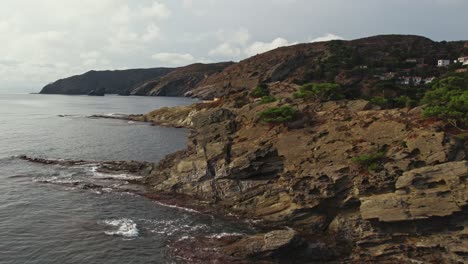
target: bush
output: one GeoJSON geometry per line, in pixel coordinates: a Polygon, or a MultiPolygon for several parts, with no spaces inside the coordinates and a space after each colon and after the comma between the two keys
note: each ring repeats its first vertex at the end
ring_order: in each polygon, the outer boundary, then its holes
{"type": "Polygon", "coordinates": [[[449,77],[436,81],[433,85],[431,91],[426,92],[421,102],[428,105],[423,111],[423,115],[428,118],[439,118],[446,121],[455,127],[459,128],[468,126],[468,74],[449,77]]]}
{"type": "Polygon", "coordinates": [[[322,101],[339,100],[345,97],[342,90],[341,86],[337,84],[329,83],[311,83],[303,85],[298,89],[300,90],[292,95],[296,98],[311,99],[322,101]]]}
{"type": "Polygon", "coordinates": [[[406,107],[411,108],[416,106],[417,105],[417,101],[407,96],[399,96],[401,97],[393,98],[374,97],[369,100],[372,104],[373,104],[377,105],[383,108],[399,108],[406,107]]]}
{"type": "Polygon", "coordinates": [[[257,98],[261,98],[265,96],[268,96],[269,94],[268,86],[266,84],[262,83],[263,84],[259,84],[250,94],[251,97],[257,98]]]}
{"type": "Polygon", "coordinates": [[[352,161],[369,170],[370,171],[374,171],[378,170],[381,166],[380,162],[385,158],[386,154],[386,150],[387,149],[383,148],[375,152],[368,154],[364,154],[353,158],[352,161]]]}
{"type": "Polygon", "coordinates": [[[291,121],[295,120],[298,114],[298,111],[294,109],[290,106],[283,106],[281,107],[272,107],[260,113],[260,116],[264,122],[271,123],[282,123],[291,121]]]}
{"type": "Polygon", "coordinates": [[[269,96],[264,96],[262,97],[260,102],[261,104],[265,104],[269,103],[274,102],[277,100],[275,97],[268,95],[269,96]]]}
{"type": "Polygon", "coordinates": [[[390,106],[390,100],[382,97],[374,97],[369,100],[372,104],[373,104],[377,105],[383,108],[386,108],[390,106]]]}

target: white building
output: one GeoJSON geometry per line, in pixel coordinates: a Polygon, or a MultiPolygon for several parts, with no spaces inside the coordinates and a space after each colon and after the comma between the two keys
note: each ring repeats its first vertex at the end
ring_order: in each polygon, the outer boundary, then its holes
{"type": "Polygon", "coordinates": [[[443,60],[438,60],[438,62],[437,66],[440,67],[446,67],[450,65],[450,60],[445,60],[441,59],[443,60]]]}
{"type": "Polygon", "coordinates": [[[411,76],[409,77],[403,77],[399,78],[398,83],[402,85],[413,85],[417,86],[421,84],[423,80],[422,77],[416,76],[411,76]]]}
{"type": "Polygon", "coordinates": [[[428,84],[432,83],[435,79],[435,77],[428,77],[430,78],[425,78],[423,81],[424,84],[428,84]]]}
{"type": "Polygon", "coordinates": [[[467,62],[468,62],[468,56],[465,56],[458,58],[458,62],[463,63],[463,64],[467,62]]]}

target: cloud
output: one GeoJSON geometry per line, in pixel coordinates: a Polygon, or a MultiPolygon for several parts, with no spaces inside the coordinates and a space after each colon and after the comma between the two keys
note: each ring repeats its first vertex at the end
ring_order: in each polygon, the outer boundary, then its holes
{"type": "Polygon", "coordinates": [[[312,42],[321,42],[335,40],[341,40],[345,39],[341,37],[331,33],[327,33],[326,35],[312,39],[308,42],[314,43],[312,42]]]}
{"type": "Polygon", "coordinates": [[[183,53],[185,54],[179,53],[156,53],[151,56],[151,58],[155,60],[160,62],[165,65],[178,66],[184,66],[194,62],[195,60],[194,56],[188,53],[183,53]]]}
{"type": "Polygon", "coordinates": [[[296,44],[294,43],[289,43],[288,40],[287,40],[283,38],[279,37],[269,42],[260,42],[258,41],[253,43],[244,50],[244,53],[249,56],[251,56],[269,51],[275,49],[279,47],[291,45],[296,44]]]}
{"type": "Polygon", "coordinates": [[[193,4],[193,0],[183,0],[182,3],[182,7],[184,8],[188,8],[186,9],[192,8],[193,4]]]}
{"type": "Polygon", "coordinates": [[[229,43],[222,43],[217,47],[209,51],[209,55],[212,56],[232,57],[236,57],[240,55],[242,53],[241,52],[240,48],[234,47],[229,43]]]}
{"type": "Polygon", "coordinates": [[[3,62],[16,62],[14,63],[0,63],[0,89],[6,85],[16,87],[21,86],[39,88],[45,84],[60,78],[82,73],[91,70],[141,67],[145,65],[152,66],[150,56],[151,50],[155,48],[161,40],[164,33],[160,26],[172,16],[171,10],[161,1],[149,0],[136,2],[127,0],[37,0],[33,1],[17,0],[2,0],[0,4],[0,42],[3,46],[0,50],[0,57],[3,62]]]}
{"type": "Polygon", "coordinates": [[[154,18],[161,19],[167,19],[171,14],[171,12],[165,5],[158,2],[153,2],[151,6],[149,7],[142,7],[141,10],[141,15],[144,17],[154,18]]]}

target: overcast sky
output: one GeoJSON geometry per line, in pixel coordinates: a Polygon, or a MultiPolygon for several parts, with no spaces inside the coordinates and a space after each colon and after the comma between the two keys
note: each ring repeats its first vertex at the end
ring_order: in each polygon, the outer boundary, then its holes
{"type": "Polygon", "coordinates": [[[310,42],[337,38],[352,39],[380,34],[412,34],[423,35],[435,40],[455,40],[468,39],[468,0],[227,0],[8,0],[0,0],[0,92],[10,91],[25,92],[39,91],[42,86],[57,79],[91,70],[137,68],[186,65],[195,62],[236,61],[281,46],[302,42],[310,42]]]}

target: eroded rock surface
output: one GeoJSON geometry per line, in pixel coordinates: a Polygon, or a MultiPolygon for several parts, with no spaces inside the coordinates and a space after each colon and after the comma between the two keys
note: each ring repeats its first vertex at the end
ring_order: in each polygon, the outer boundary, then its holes
{"type": "MultiPolygon", "coordinates": [[[[303,252],[327,252],[314,260],[359,263],[417,263],[430,263],[441,259],[445,263],[455,263],[466,260],[465,226],[466,206],[466,180],[467,174],[466,147],[462,141],[440,129],[444,125],[439,122],[426,122],[421,117],[420,108],[406,109],[378,110],[364,100],[315,103],[292,99],[285,99],[268,104],[249,101],[241,93],[220,101],[179,108],[156,111],[142,117],[148,122],[183,125],[192,129],[187,150],[169,156],[159,164],[146,179],[153,192],[162,194],[187,195],[229,213],[260,220],[263,227],[289,226],[305,239],[307,245],[303,252]],[[286,103],[301,111],[300,121],[276,125],[269,125],[261,121],[258,113],[271,106],[282,105],[286,103]],[[382,150],[386,153],[376,163],[372,170],[354,162],[353,158],[382,150]]],[[[256,237],[230,244],[229,255],[264,256],[261,250],[275,244],[260,242],[256,237]],[[249,255],[248,245],[259,250],[249,255]]],[[[282,89],[295,90],[295,84],[281,83],[282,89]]],[[[305,253],[308,259],[315,259],[305,253]]]]}

